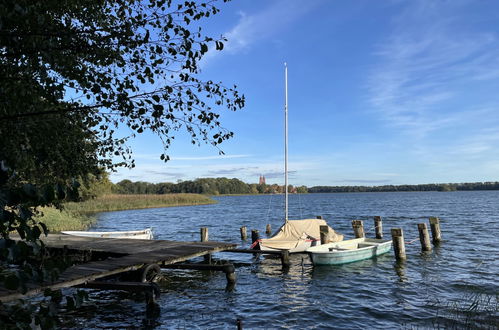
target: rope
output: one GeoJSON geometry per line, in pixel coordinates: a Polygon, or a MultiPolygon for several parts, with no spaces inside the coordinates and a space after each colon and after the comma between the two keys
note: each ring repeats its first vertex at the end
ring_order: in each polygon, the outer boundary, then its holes
{"type": "Polygon", "coordinates": [[[272,199],[273,195],[271,194],[270,196],[268,209],[267,212],[267,222],[271,221],[270,220],[270,214],[272,199]]]}
{"type": "Polygon", "coordinates": [[[299,205],[300,214],[300,218],[303,219],[303,210],[301,200],[301,196],[299,195],[302,195],[298,193],[299,205]]]}
{"type": "Polygon", "coordinates": [[[419,238],[415,238],[417,239],[414,239],[410,241],[405,241],[405,244],[411,244],[416,241],[420,239],[419,238]]]}

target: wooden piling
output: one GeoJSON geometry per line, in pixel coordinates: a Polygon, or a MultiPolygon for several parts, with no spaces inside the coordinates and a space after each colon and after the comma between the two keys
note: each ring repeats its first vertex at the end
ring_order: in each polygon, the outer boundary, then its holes
{"type": "Polygon", "coordinates": [[[433,244],[437,245],[438,244],[441,242],[441,232],[440,228],[439,219],[438,217],[430,217],[429,220],[431,230],[432,234],[432,238],[433,244]]]}
{"type": "Polygon", "coordinates": [[[361,238],[365,237],[364,229],[362,220],[354,220],[352,221],[352,225],[354,232],[355,238],[361,238]]]}
{"type": "Polygon", "coordinates": [[[320,228],[320,235],[321,245],[329,243],[328,239],[329,233],[329,227],[326,225],[321,225],[320,228]]]}
{"type": "Polygon", "coordinates": [[[381,216],[374,216],[375,237],[377,239],[382,239],[383,237],[382,223],[382,219],[381,216]]]}
{"type": "Polygon", "coordinates": [[[268,224],[266,226],[266,234],[269,235],[272,233],[271,226],[272,225],[268,224]]]}
{"type": "Polygon", "coordinates": [[[255,243],[258,239],[259,241],[259,231],[257,230],[252,230],[251,235],[252,239],[252,243],[255,243]]]}
{"type": "Polygon", "coordinates": [[[431,251],[432,249],[430,242],[429,234],[428,231],[426,223],[419,223],[418,226],[419,235],[421,246],[422,251],[431,251]]]}
{"type": "Polygon", "coordinates": [[[405,244],[404,240],[403,231],[401,228],[392,228],[391,231],[392,240],[394,252],[395,256],[397,260],[406,260],[405,244]]]}
{"type": "Polygon", "coordinates": [[[323,219],[323,216],[316,216],[317,219],[323,219]]]}
{"type": "Polygon", "coordinates": [[[206,227],[201,227],[200,232],[200,240],[201,242],[205,242],[208,241],[208,228],[206,227]]]}
{"type": "MultiPolygon", "coordinates": [[[[200,238],[201,242],[204,242],[208,241],[208,236],[209,238],[208,232],[208,228],[206,227],[201,227],[200,232],[200,238]]],[[[204,255],[204,261],[209,264],[211,263],[211,254],[208,254],[204,255]]]]}
{"type": "Polygon", "coordinates": [[[242,226],[241,228],[240,226],[240,230],[241,238],[242,240],[246,240],[247,238],[247,228],[246,226],[242,226]]]}
{"type": "Polygon", "coordinates": [[[290,267],[289,252],[290,251],[284,250],[281,254],[281,259],[282,267],[284,268],[288,268],[290,267]]]}

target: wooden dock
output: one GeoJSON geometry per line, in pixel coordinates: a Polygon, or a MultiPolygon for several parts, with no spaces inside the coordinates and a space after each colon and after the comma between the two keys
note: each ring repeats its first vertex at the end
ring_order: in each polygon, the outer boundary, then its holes
{"type": "Polygon", "coordinates": [[[30,285],[25,294],[15,291],[10,291],[0,288],[0,301],[5,302],[25,298],[42,293],[47,289],[54,290],[81,285],[106,277],[140,269],[149,264],[169,265],[211,253],[234,249],[237,244],[210,241],[202,242],[192,242],[160,240],[144,240],[99,238],[81,237],[66,235],[51,234],[42,239],[49,249],[61,249],[69,251],[89,252],[112,256],[104,260],[88,262],[70,267],[63,272],[57,281],[40,285],[30,285]]]}

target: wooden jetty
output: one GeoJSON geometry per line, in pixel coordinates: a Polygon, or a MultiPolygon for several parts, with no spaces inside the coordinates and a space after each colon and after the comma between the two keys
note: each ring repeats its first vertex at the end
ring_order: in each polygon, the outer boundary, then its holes
{"type": "Polygon", "coordinates": [[[27,292],[23,293],[16,291],[11,291],[0,288],[0,302],[6,302],[24,298],[42,293],[47,289],[57,290],[62,288],[85,285],[103,278],[128,272],[143,269],[151,265],[170,265],[215,252],[231,250],[235,248],[236,244],[212,241],[194,242],[159,240],[137,240],[102,238],[82,237],[66,235],[50,234],[42,239],[49,249],[61,249],[66,251],[94,253],[100,256],[109,256],[105,259],[100,261],[93,261],[72,266],[65,270],[55,282],[38,285],[29,285],[27,292]]]}

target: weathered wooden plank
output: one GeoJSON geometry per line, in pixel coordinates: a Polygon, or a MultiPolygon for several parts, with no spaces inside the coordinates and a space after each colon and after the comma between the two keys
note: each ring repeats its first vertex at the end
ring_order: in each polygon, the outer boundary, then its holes
{"type": "Polygon", "coordinates": [[[48,288],[54,290],[67,287],[81,285],[97,279],[139,269],[145,265],[155,263],[166,265],[184,261],[210,253],[228,250],[235,248],[237,244],[210,241],[204,242],[189,242],[153,240],[138,240],[82,237],[56,234],[43,237],[44,244],[49,248],[64,249],[83,252],[88,251],[121,255],[121,257],[114,257],[104,260],[86,263],[70,267],[64,271],[55,283],[46,283],[42,285],[30,284],[28,292],[24,294],[18,292],[6,290],[0,290],[0,301],[5,302],[28,297],[41,293],[48,288]]]}

